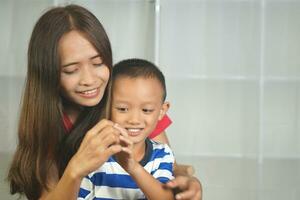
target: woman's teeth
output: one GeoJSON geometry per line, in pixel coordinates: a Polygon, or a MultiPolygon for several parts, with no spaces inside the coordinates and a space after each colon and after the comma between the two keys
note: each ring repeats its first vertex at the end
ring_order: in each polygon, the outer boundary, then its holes
{"type": "Polygon", "coordinates": [[[97,89],[92,89],[94,90],[91,90],[80,92],[87,95],[91,94],[96,93],[97,89]]]}
{"type": "Polygon", "coordinates": [[[82,91],[78,92],[78,94],[85,98],[96,98],[98,96],[99,92],[99,88],[97,88],[95,89],[82,91]]]}

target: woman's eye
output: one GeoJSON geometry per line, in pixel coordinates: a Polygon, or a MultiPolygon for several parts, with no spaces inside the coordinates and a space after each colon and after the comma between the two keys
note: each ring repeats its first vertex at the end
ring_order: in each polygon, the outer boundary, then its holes
{"type": "Polygon", "coordinates": [[[103,62],[99,63],[96,63],[92,64],[96,67],[99,67],[103,65],[103,62]]]}
{"type": "Polygon", "coordinates": [[[62,72],[69,75],[71,74],[74,74],[77,70],[76,68],[75,70],[65,71],[62,72]]]}

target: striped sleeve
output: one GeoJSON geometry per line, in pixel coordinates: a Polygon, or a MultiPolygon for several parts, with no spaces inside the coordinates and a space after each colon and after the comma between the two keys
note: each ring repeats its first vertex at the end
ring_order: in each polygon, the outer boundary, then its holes
{"type": "Polygon", "coordinates": [[[165,183],[173,179],[174,179],[173,169],[174,161],[175,161],[173,153],[169,147],[168,145],[159,143],[153,142],[153,154],[152,161],[148,163],[145,167],[146,168],[150,168],[151,166],[151,172],[152,176],[161,182],[161,183],[165,183]]]}
{"type": "Polygon", "coordinates": [[[91,181],[91,179],[87,176],[85,177],[84,177],[81,183],[78,195],[78,200],[88,200],[93,198],[92,195],[94,185],[93,184],[91,181]]]}

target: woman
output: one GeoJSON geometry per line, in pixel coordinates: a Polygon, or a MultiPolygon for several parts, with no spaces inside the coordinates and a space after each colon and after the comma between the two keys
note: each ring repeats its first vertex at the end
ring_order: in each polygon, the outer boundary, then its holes
{"type": "MultiPolygon", "coordinates": [[[[50,10],[40,17],[33,30],[28,49],[28,67],[26,85],[23,99],[18,132],[19,143],[8,175],[12,194],[16,193],[25,194],[28,199],[76,199],[81,180],[84,176],[98,168],[112,155],[123,150],[119,144],[119,134],[124,130],[105,118],[110,96],[109,92],[112,67],[112,55],[110,43],[105,31],[101,24],[94,15],[82,7],[74,5],[63,7],[57,7],[50,10]],[[67,134],[71,134],[67,138],[73,146],[62,152],[64,148],[60,145],[67,134]],[[59,158],[59,153],[65,153],[70,156],[67,162],[59,158]]],[[[178,187],[186,191],[179,194],[179,199],[200,199],[201,193],[201,186],[197,179],[185,176],[181,176],[166,185],[170,187],[178,187]]]]}

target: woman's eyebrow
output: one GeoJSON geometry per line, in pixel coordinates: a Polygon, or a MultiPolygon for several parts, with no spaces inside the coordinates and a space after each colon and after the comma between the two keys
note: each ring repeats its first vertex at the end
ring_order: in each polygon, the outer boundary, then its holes
{"type": "MultiPolygon", "coordinates": [[[[75,65],[79,63],[80,62],[72,62],[70,63],[69,63],[62,65],[63,68],[66,67],[73,65],[75,65]]],[[[91,60],[99,57],[101,60],[102,60],[100,55],[98,54],[89,58],[91,59],[91,60]]]]}
{"type": "Polygon", "coordinates": [[[101,57],[98,53],[97,55],[90,57],[90,59],[94,59],[99,57],[101,60],[101,57]]]}

